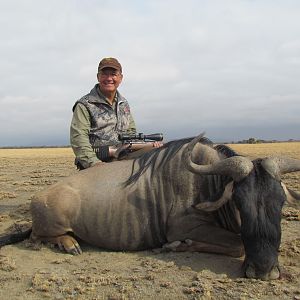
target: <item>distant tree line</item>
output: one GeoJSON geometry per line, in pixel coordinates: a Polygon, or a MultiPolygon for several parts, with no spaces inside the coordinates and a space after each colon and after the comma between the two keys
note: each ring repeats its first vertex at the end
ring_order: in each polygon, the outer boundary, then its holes
{"type": "Polygon", "coordinates": [[[231,142],[234,144],[254,144],[269,143],[273,143],[290,142],[299,142],[299,140],[290,139],[285,141],[271,140],[257,139],[253,137],[252,137],[248,139],[235,142],[231,142]]]}
{"type": "MultiPolygon", "coordinates": [[[[291,139],[283,141],[273,140],[255,139],[257,138],[252,137],[251,138],[243,140],[238,141],[224,142],[222,143],[225,144],[254,144],[269,143],[273,143],[292,142],[300,142],[300,140],[291,139]]],[[[47,148],[69,148],[72,146],[68,145],[63,145],[51,146],[44,145],[40,146],[0,146],[0,149],[28,149],[47,148]]]]}

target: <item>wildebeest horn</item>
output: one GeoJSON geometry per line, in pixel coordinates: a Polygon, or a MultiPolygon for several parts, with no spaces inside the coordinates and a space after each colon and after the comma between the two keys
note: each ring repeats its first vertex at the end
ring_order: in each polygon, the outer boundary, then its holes
{"type": "Polygon", "coordinates": [[[300,194],[294,191],[293,191],[286,187],[286,185],[282,182],[281,181],[281,185],[285,193],[287,198],[287,202],[292,206],[298,209],[300,208],[300,194]]]}
{"type": "Polygon", "coordinates": [[[275,157],[266,158],[262,161],[262,165],[268,173],[279,180],[280,180],[280,175],[293,172],[300,171],[300,160],[281,156],[273,156],[275,157]]]}
{"type": "Polygon", "coordinates": [[[200,174],[213,175],[213,174],[218,175],[225,175],[231,177],[235,181],[239,181],[246,177],[250,173],[253,168],[253,163],[248,158],[240,156],[236,156],[225,159],[210,165],[199,165],[193,162],[191,158],[193,150],[196,144],[200,141],[203,136],[203,133],[192,140],[189,144],[185,149],[183,153],[183,161],[187,168],[189,170],[194,173],[200,174]]]}
{"type": "Polygon", "coordinates": [[[233,181],[232,181],[227,184],[221,197],[217,201],[211,202],[203,202],[196,205],[195,204],[195,208],[204,211],[209,212],[214,211],[218,209],[222,206],[229,200],[230,200],[232,195],[233,189],[233,181]]]}

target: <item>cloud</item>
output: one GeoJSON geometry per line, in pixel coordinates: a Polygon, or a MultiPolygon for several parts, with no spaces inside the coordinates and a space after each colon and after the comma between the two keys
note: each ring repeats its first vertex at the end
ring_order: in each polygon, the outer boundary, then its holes
{"type": "Polygon", "coordinates": [[[89,91],[96,82],[97,61],[106,56],[117,56],[124,68],[124,81],[120,88],[121,93],[129,100],[140,131],[146,132],[161,131],[171,138],[194,135],[204,130],[213,137],[237,140],[263,134],[262,138],[300,138],[298,129],[300,124],[300,87],[298,81],[300,77],[300,31],[299,16],[300,4],[296,1],[219,1],[191,0],[184,2],[178,0],[154,1],[53,1],[49,2],[33,0],[21,1],[13,0],[0,2],[1,66],[0,73],[2,81],[0,92],[1,113],[0,146],[15,145],[16,140],[22,143],[40,144],[42,136],[44,145],[56,141],[68,143],[72,104],[89,91]]]}

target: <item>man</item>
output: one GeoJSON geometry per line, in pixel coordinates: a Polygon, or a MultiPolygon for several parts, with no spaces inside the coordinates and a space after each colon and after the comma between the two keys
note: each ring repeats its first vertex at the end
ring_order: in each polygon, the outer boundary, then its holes
{"type": "Polygon", "coordinates": [[[99,62],[97,77],[98,82],[90,92],[75,103],[73,110],[73,116],[70,129],[70,139],[72,148],[76,157],[75,162],[77,166],[80,170],[93,166],[100,163],[109,161],[117,155],[120,144],[117,136],[121,133],[136,133],[136,127],[127,101],[117,90],[123,79],[122,66],[116,58],[104,58],[99,62]]]}

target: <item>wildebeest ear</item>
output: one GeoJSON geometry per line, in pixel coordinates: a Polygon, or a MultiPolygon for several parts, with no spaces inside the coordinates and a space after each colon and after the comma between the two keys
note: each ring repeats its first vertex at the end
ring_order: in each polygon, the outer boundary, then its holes
{"type": "Polygon", "coordinates": [[[300,209],[300,194],[294,191],[287,188],[285,184],[281,182],[281,185],[286,195],[287,199],[288,204],[298,209],[300,209]]]}
{"type": "Polygon", "coordinates": [[[223,193],[221,197],[217,201],[211,202],[205,202],[199,203],[193,207],[197,208],[196,209],[208,212],[214,211],[218,209],[222,206],[229,200],[231,199],[233,191],[233,180],[226,185],[223,193]]]}

